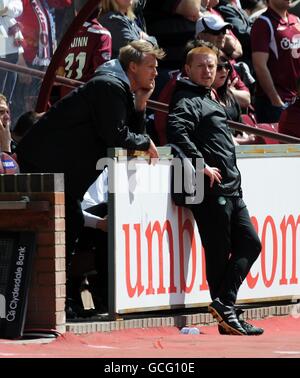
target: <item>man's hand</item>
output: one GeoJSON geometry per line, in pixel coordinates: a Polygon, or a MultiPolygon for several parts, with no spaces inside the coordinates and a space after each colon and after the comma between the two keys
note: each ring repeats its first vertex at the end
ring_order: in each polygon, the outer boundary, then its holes
{"type": "Polygon", "coordinates": [[[102,218],[99,218],[98,222],[97,220],[96,228],[102,230],[100,231],[107,232],[108,230],[108,226],[107,215],[102,218]]]}
{"type": "Polygon", "coordinates": [[[243,55],[243,52],[242,47],[238,39],[233,36],[230,34],[226,34],[225,37],[225,44],[223,49],[221,50],[225,52],[225,53],[229,59],[237,59],[243,55]]]}
{"type": "Polygon", "coordinates": [[[150,140],[150,145],[148,151],[147,149],[147,154],[151,155],[150,156],[150,164],[151,164],[155,165],[157,161],[158,157],[159,159],[159,154],[157,149],[155,145],[151,139],[150,140]]]}
{"type": "Polygon", "coordinates": [[[176,8],[175,13],[180,15],[191,21],[197,21],[197,20],[200,16],[200,12],[201,2],[200,0],[181,0],[176,8]]]}
{"type": "Polygon", "coordinates": [[[275,97],[271,98],[271,102],[273,106],[277,107],[281,107],[284,108],[285,106],[284,102],[281,99],[279,95],[277,96],[273,96],[275,97]]]}
{"type": "Polygon", "coordinates": [[[255,136],[257,135],[252,134],[248,134],[245,132],[243,132],[242,135],[238,135],[232,139],[236,140],[235,141],[237,145],[249,144],[253,144],[257,142],[257,140],[260,140],[255,136]]]}
{"type": "Polygon", "coordinates": [[[12,140],[9,126],[5,127],[2,122],[0,119],[0,151],[12,152],[11,151],[11,142],[12,140]]]}
{"type": "Polygon", "coordinates": [[[235,89],[235,85],[236,85],[238,81],[238,77],[236,77],[231,81],[232,80],[228,79],[228,89],[231,91],[235,89]]]}
{"type": "Polygon", "coordinates": [[[204,169],[204,174],[208,176],[210,179],[210,187],[211,189],[215,181],[219,184],[221,183],[222,177],[220,173],[220,169],[219,169],[215,167],[211,167],[207,165],[206,165],[204,169]]]}
{"type": "Polygon", "coordinates": [[[155,87],[155,82],[153,82],[153,84],[148,88],[144,88],[138,89],[135,93],[135,109],[138,111],[144,111],[146,108],[148,99],[149,99],[153,92],[155,87]]]}

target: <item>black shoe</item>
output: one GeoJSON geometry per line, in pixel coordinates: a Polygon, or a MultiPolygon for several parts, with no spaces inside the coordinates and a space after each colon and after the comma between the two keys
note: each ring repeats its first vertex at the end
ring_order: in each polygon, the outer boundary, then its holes
{"type": "Polygon", "coordinates": [[[246,331],[247,335],[252,336],[252,335],[256,336],[260,335],[264,333],[264,329],[259,327],[257,327],[245,321],[241,320],[240,319],[240,323],[244,329],[246,331]]]}
{"type": "Polygon", "coordinates": [[[80,314],[83,310],[83,306],[72,299],[71,298],[67,298],[65,307],[66,317],[67,320],[71,319],[75,319],[79,317],[79,312],[80,314]]]}
{"type": "Polygon", "coordinates": [[[70,306],[66,306],[65,310],[66,314],[66,320],[76,319],[78,317],[78,313],[70,306]]]}
{"type": "MultiPolygon", "coordinates": [[[[260,335],[264,333],[264,329],[259,327],[257,327],[243,320],[239,319],[238,320],[244,330],[246,331],[247,335],[251,336],[253,335],[255,336],[260,335]]],[[[226,330],[222,327],[219,324],[218,326],[218,330],[221,335],[227,335],[231,333],[226,332],[226,330]]],[[[236,309],[235,311],[238,319],[243,312],[241,309],[240,309],[236,309]]]]}
{"type": "Polygon", "coordinates": [[[236,309],[235,311],[240,323],[244,329],[247,333],[247,335],[260,335],[264,333],[264,329],[259,327],[257,327],[239,318],[243,313],[244,311],[241,309],[236,309]]]}
{"type": "Polygon", "coordinates": [[[248,335],[238,320],[235,311],[233,307],[227,306],[221,303],[219,299],[215,299],[208,307],[209,312],[211,313],[214,318],[218,320],[219,326],[225,330],[226,334],[237,335],[248,335]]]}

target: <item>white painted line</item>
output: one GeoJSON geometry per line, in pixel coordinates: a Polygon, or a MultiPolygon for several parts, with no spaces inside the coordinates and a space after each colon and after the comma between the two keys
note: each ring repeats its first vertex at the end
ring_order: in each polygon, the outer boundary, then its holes
{"type": "Polygon", "coordinates": [[[12,353],[1,353],[0,351],[0,356],[15,356],[18,354],[12,353]]]}
{"type": "Polygon", "coordinates": [[[115,347],[103,345],[93,345],[87,344],[86,346],[93,348],[102,349],[120,349],[119,347],[115,347]]]}

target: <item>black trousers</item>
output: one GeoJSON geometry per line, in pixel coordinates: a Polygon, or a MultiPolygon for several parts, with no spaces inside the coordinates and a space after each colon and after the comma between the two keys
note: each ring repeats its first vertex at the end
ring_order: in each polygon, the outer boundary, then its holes
{"type": "Polygon", "coordinates": [[[207,279],[212,300],[219,298],[224,304],[232,306],[235,304],[239,288],[246,277],[252,265],[260,254],[261,248],[261,243],[255,230],[251,222],[247,208],[242,198],[238,197],[215,197],[211,196],[204,199],[202,203],[198,205],[192,206],[192,211],[199,230],[200,237],[205,251],[207,279]]]}
{"type": "MultiPolygon", "coordinates": [[[[108,236],[107,232],[104,232],[99,229],[95,229],[88,227],[84,227],[79,237],[77,245],[78,250],[84,251],[87,250],[94,251],[95,263],[95,268],[98,274],[89,276],[88,280],[96,309],[107,311],[108,297],[108,236]]],[[[92,207],[85,209],[85,211],[100,217],[107,215],[108,209],[106,203],[101,203],[92,207]]]]}
{"type": "MultiPolygon", "coordinates": [[[[96,268],[107,281],[108,277],[108,236],[107,232],[104,232],[99,229],[95,229],[88,227],[83,227],[79,237],[78,245],[79,249],[91,249],[96,248],[95,261],[96,268]]],[[[89,213],[100,217],[104,217],[108,214],[108,210],[107,203],[102,203],[85,209],[85,211],[89,213]]]]}

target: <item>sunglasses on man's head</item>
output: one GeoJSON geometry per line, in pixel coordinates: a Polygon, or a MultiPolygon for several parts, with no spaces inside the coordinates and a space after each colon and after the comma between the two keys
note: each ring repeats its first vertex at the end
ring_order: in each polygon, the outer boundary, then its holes
{"type": "Polygon", "coordinates": [[[221,71],[223,68],[227,70],[230,70],[231,66],[229,62],[225,62],[221,63],[218,63],[217,66],[217,71],[221,71]]]}

